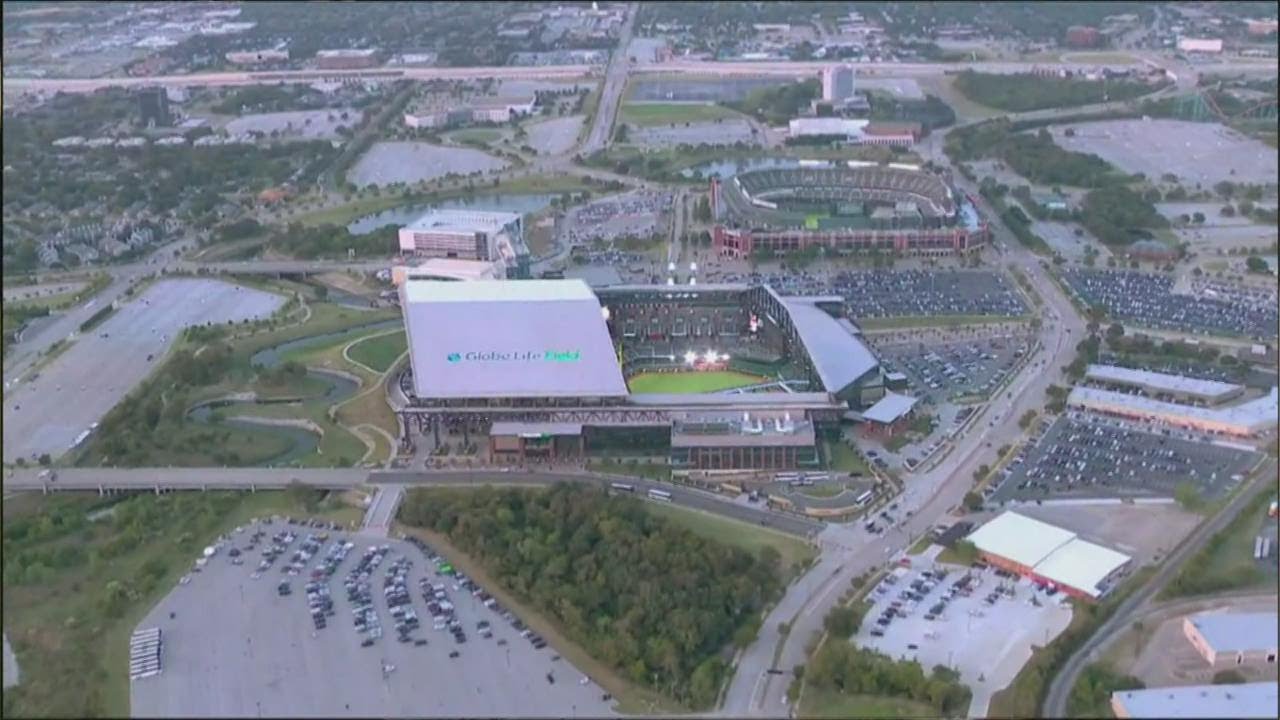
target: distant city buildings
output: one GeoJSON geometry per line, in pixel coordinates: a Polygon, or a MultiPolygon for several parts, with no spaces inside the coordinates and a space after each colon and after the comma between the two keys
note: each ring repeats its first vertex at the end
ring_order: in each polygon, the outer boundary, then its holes
{"type": "Polygon", "coordinates": [[[325,70],[345,70],[366,69],[376,67],[382,62],[377,49],[369,48],[367,49],[339,49],[321,50],[316,53],[315,58],[316,67],[325,70]]]}
{"type": "Polygon", "coordinates": [[[438,107],[406,112],[404,116],[404,126],[414,129],[433,129],[471,122],[496,123],[504,123],[516,118],[531,115],[536,109],[536,98],[487,98],[476,100],[462,107],[438,107]]]}

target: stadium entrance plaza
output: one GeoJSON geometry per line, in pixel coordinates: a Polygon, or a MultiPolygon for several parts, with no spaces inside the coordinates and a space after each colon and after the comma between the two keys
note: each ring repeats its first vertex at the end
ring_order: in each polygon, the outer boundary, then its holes
{"type": "MultiPolygon", "coordinates": [[[[434,566],[410,543],[361,534],[333,533],[315,558],[320,559],[333,543],[348,539],[356,544],[329,581],[335,613],[325,629],[315,630],[307,608],[305,575],[287,576],[279,570],[311,529],[276,523],[260,527],[270,535],[289,528],[300,535],[280,560],[256,580],[251,577],[260,556],[245,553],[245,565],[232,565],[226,551],[218,554],[187,585],[178,584],[139,624],[138,629],[157,627],[163,631],[162,675],[131,682],[131,714],[136,717],[408,717],[412,716],[459,717],[605,717],[613,714],[601,688],[563,660],[553,660],[554,647],[536,650],[499,615],[485,608],[470,592],[453,590],[451,578],[434,577],[434,566]],[[394,621],[383,599],[373,601],[386,634],[371,647],[362,647],[342,582],[367,548],[375,544],[392,548],[382,566],[371,574],[370,585],[378,596],[384,569],[399,555],[413,561],[407,580],[412,604],[424,624],[412,636],[429,640],[427,647],[395,641],[394,621]],[[447,632],[434,632],[418,583],[423,576],[446,583],[468,641],[457,645],[447,632]],[[475,630],[479,620],[490,621],[495,636],[485,640],[475,630]],[[282,598],[276,591],[281,580],[289,580],[294,594],[282,598]],[[384,675],[383,663],[396,667],[384,675]],[[554,685],[545,678],[548,672],[554,673],[554,685]]],[[[243,545],[255,528],[246,526],[243,534],[229,534],[233,545],[243,545]]]]}
{"type": "Polygon", "coordinates": [[[898,597],[899,593],[930,566],[926,555],[920,555],[909,572],[882,594],[873,593],[874,604],[852,640],[858,645],[876,650],[896,659],[917,660],[927,673],[934,665],[943,665],[959,671],[961,681],[972,689],[973,695],[969,717],[984,717],[992,695],[1008,686],[1031,656],[1033,647],[1045,646],[1067,628],[1073,612],[1061,592],[1050,598],[1026,580],[1002,580],[1014,587],[1014,597],[1002,596],[991,606],[983,600],[1002,583],[993,568],[971,571],[981,582],[968,597],[958,596],[949,603],[941,616],[931,621],[924,618],[930,607],[939,601],[946,590],[966,572],[964,568],[947,565],[936,566],[950,571],[948,577],[928,594],[908,617],[897,617],[886,627],[881,628],[875,621],[898,597]],[[877,627],[884,631],[883,637],[874,637],[869,633],[877,627]]]}

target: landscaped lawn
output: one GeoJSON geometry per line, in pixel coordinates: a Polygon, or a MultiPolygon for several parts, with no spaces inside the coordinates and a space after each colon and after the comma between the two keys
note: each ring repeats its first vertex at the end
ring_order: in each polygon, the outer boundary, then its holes
{"type": "Polygon", "coordinates": [[[822,691],[806,688],[803,694],[799,716],[803,718],[933,718],[938,716],[938,711],[927,705],[907,699],[866,695],[844,695],[828,691],[822,691]]]}
{"type": "Polygon", "coordinates": [[[446,137],[451,140],[461,143],[479,143],[488,144],[498,140],[504,135],[500,130],[493,128],[467,128],[448,133],[446,137]]]}
{"type": "Polygon", "coordinates": [[[402,331],[368,338],[353,345],[348,349],[349,356],[354,360],[379,372],[385,372],[407,349],[406,333],[402,331]]]}
{"type": "Polygon", "coordinates": [[[803,540],[781,532],[695,510],[668,504],[646,503],[645,507],[652,513],[665,517],[708,539],[741,548],[753,554],[764,546],[773,546],[782,557],[781,566],[786,577],[790,577],[795,571],[796,564],[806,562],[817,554],[815,549],[803,540]]]}
{"type": "Polygon", "coordinates": [[[824,447],[830,470],[840,472],[846,472],[858,475],[865,475],[869,473],[869,469],[864,459],[852,448],[843,442],[825,442],[824,447]]]}
{"type": "Polygon", "coordinates": [[[733,371],[713,371],[707,372],[642,373],[632,377],[628,383],[632,393],[643,394],[689,394],[706,393],[751,385],[766,381],[759,376],[733,371]]]}
{"type": "Polygon", "coordinates": [[[704,122],[733,117],[742,117],[736,111],[713,104],[685,103],[627,103],[622,106],[621,122],[634,125],[643,126],[678,124],[689,122],[704,122]]]}

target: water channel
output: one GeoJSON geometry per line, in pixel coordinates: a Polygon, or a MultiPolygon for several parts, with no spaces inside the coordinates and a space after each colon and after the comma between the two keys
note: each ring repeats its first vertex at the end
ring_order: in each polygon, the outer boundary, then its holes
{"type": "MultiPolygon", "coordinates": [[[[321,402],[326,406],[340,403],[353,396],[360,387],[358,383],[348,378],[328,372],[308,370],[305,376],[326,386],[322,393],[303,397],[244,400],[223,399],[199,404],[188,411],[188,418],[198,423],[210,423],[213,412],[220,409],[223,416],[236,416],[236,406],[291,404],[321,402]]],[[[377,331],[394,329],[402,326],[402,320],[395,318],[388,320],[364,324],[337,331],[299,338],[260,350],[251,357],[251,365],[274,368],[292,353],[322,347],[377,331]]],[[[320,439],[317,434],[305,428],[261,423],[247,420],[225,419],[222,424],[260,434],[266,433],[282,438],[287,442],[289,449],[261,463],[270,467],[288,466],[317,451],[320,439]]]]}

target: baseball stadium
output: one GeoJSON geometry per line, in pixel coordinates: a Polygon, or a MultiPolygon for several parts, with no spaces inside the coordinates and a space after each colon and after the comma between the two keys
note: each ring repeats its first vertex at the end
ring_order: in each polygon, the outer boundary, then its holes
{"type": "Polygon", "coordinates": [[[783,298],[767,286],[725,285],[688,286],[624,285],[592,289],[580,280],[442,282],[409,280],[399,288],[411,356],[393,400],[402,419],[403,442],[410,443],[413,430],[438,442],[441,429],[487,439],[493,460],[562,459],[601,451],[640,450],[669,454],[673,471],[729,471],[821,467],[820,438],[850,411],[872,404],[885,394],[880,366],[851,321],[839,316],[845,304],[837,297],[783,298]]]}
{"type": "Polygon", "coordinates": [[[799,167],[746,170],[723,180],[711,180],[712,211],[717,223],[713,229],[713,247],[722,255],[744,259],[758,252],[782,253],[817,247],[839,253],[878,251],[920,255],[952,254],[980,247],[988,238],[988,229],[969,199],[953,190],[943,177],[914,165],[849,162],[802,161],[799,167]]]}

